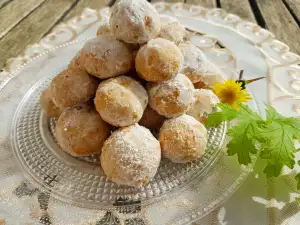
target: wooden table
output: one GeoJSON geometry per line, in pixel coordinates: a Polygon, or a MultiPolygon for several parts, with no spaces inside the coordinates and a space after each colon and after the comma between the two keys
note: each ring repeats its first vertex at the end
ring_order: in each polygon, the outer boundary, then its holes
{"type": "MultiPolygon", "coordinates": [[[[51,31],[56,26],[79,14],[85,7],[96,8],[100,8],[108,5],[112,5],[114,1],[108,0],[0,0],[0,70],[4,68],[7,60],[13,57],[20,55],[25,48],[29,45],[37,42],[51,31]]],[[[299,27],[300,21],[300,0],[184,0],[176,0],[168,2],[183,2],[191,4],[199,4],[205,7],[219,7],[239,16],[249,21],[258,23],[261,26],[268,29],[276,35],[278,39],[289,45],[293,52],[300,54],[300,31],[299,27]]],[[[152,0],[153,3],[159,0],[152,0]]]]}

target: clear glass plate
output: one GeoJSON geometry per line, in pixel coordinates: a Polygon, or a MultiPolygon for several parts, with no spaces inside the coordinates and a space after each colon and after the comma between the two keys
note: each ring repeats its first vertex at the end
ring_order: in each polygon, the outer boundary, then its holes
{"type": "MultiPolygon", "coordinates": [[[[236,190],[252,169],[253,165],[245,166],[240,166],[235,157],[228,157],[224,147],[226,142],[225,138],[226,124],[218,128],[209,131],[210,137],[206,155],[198,162],[184,165],[174,164],[164,159],[157,175],[146,187],[138,189],[117,185],[107,180],[98,164],[98,156],[75,158],[61,151],[55,140],[54,130],[55,120],[46,118],[40,110],[38,99],[41,92],[49,83],[52,77],[64,69],[69,61],[83,45],[84,40],[67,43],[50,50],[32,59],[24,66],[10,75],[0,85],[0,140],[6,151],[14,151],[24,174],[30,181],[41,189],[51,192],[51,196],[73,205],[89,208],[109,210],[113,212],[138,212],[143,219],[147,219],[152,225],[171,224],[187,224],[202,217],[218,206],[236,190]]],[[[179,19],[187,27],[216,36],[223,44],[221,48],[207,47],[210,40],[214,40],[209,36],[195,35],[191,38],[195,44],[204,48],[209,57],[214,59],[222,65],[229,77],[236,78],[236,65],[235,56],[247,73],[253,75],[265,73],[267,67],[259,52],[244,38],[232,31],[216,26],[204,21],[184,17],[179,19]],[[244,49],[248,49],[248,54],[244,54],[244,49]]],[[[261,100],[265,97],[259,92],[260,88],[254,92],[254,98],[261,100]]],[[[252,109],[259,111],[255,101],[248,103],[252,109]]],[[[95,33],[97,25],[89,33],[95,33]]]]}
{"type": "MultiPolygon", "coordinates": [[[[56,75],[49,71],[43,69],[43,77],[34,84],[28,91],[17,108],[13,121],[12,130],[12,142],[14,151],[27,176],[37,184],[47,189],[64,201],[70,201],[75,202],[84,207],[89,207],[101,209],[105,207],[112,207],[115,202],[121,198],[125,198],[129,201],[143,201],[146,205],[149,200],[159,199],[162,196],[172,191],[178,192],[196,178],[198,178],[208,169],[213,165],[223,144],[226,130],[226,124],[222,124],[220,127],[209,130],[209,139],[205,155],[199,160],[195,162],[186,164],[176,164],[164,158],[155,177],[145,186],[141,188],[133,188],[126,186],[121,186],[114,183],[107,179],[99,164],[99,155],[80,157],[74,157],[62,151],[56,141],[54,132],[55,126],[55,119],[48,119],[41,110],[39,102],[39,98],[42,91],[47,88],[52,78],[56,75]]],[[[77,47],[79,48],[83,42],[72,44],[72,48],[68,47],[64,47],[64,54],[77,47]]],[[[67,65],[68,60],[62,60],[63,64],[67,65]]],[[[51,62],[45,62],[49,67],[51,62]]]]}

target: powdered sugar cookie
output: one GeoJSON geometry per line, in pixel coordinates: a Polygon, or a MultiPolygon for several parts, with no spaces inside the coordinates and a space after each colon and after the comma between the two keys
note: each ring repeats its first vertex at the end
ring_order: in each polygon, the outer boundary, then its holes
{"type": "Polygon", "coordinates": [[[128,43],[144,43],[157,36],[160,30],[160,18],[154,7],[149,3],[145,0],[121,0],[116,2],[112,9],[110,20],[111,29],[114,35],[117,39],[122,40],[128,43]]]}
{"type": "Polygon", "coordinates": [[[183,114],[189,110],[192,105],[194,101],[193,93],[194,89],[193,85],[189,79],[183,74],[178,74],[176,77],[170,80],[157,83],[153,83],[148,85],[149,99],[149,103],[150,107],[159,113],[159,114],[169,118],[178,116],[183,114]]]}
{"type": "Polygon", "coordinates": [[[162,154],[173,162],[178,163],[186,163],[195,160],[199,159],[205,152],[207,141],[207,131],[205,127],[198,121],[194,118],[188,115],[182,115],[182,116],[175,118],[170,119],[165,121],[160,131],[159,138],[162,150],[162,154]]]}
{"type": "Polygon", "coordinates": [[[148,129],[147,129],[137,124],[128,127],[122,128],[112,133],[112,134],[105,143],[102,149],[101,160],[101,164],[104,171],[108,178],[118,184],[126,185],[134,187],[140,187],[144,185],[155,176],[161,160],[161,151],[159,142],[155,138],[148,129]]]}
{"type": "Polygon", "coordinates": [[[182,55],[179,48],[172,42],[168,40],[160,38],[155,39],[151,40],[138,51],[135,61],[135,66],[138,73],[142,78],[148,81],[152,82],[156,82],[168,80],[177,75],[180,69],[183,59],[182,55]]]}

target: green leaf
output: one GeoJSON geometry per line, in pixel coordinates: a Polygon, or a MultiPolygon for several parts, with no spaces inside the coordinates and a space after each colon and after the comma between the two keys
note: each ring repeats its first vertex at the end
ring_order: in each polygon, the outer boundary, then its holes
{"type": "Polygon", "coordinates": [[[207,119],[205,122],[206,127],[215,127],[219,126],[222,122],[226,121],[230,121],[238,117],[239,112],[235,109],[228,105],[223,103],[219,103],[216,107],[222,111],[220,111],[209,114],[207,119]]]}
{"type": "Polygon", "coordinates": [[[275,164],[270,163],[265,167],[264,172],[268,178],[274,177],[278,177],[280,174],[283,167],[283,165],[279,163],[275,164]]]}
{"type": "Polygon", "coordinates": [[[300,139],[300,120],[296,118],[286,118],[277,113],[275,109],[271,106],[267,106],[266,112],[267,116],[267,120],[265,124],[260,127],[259,135],[258,135],[261,142],[261,146],[263,150],[261,154],[261,157],[268,160],[268,166],[264,171],[268,177],[275,176],[279,176],[281,168],[285,165],[289,167],[289,168],[293,168],[295,164],[295,158],[294,153],[298,151],[295,147],[294,138],[300,139]]]}
{"type": "MultiPolygon", "coordinates": [[[[237,155],[239,163],[247,165],[251,162],[251,155],[258,153],[258,146],[262,149],[260,157],[267,160],[267,165],[264,170],[264,173],[269,177],[276,177],[280,175],[283,166],[287,166],[292,169],[296,163],[294,153],[300,150],[295,148],[295,139],[300,141],[300,118],[287,118],[281,115],[271,106],[267,105],[266,108],[266,120],[263,120],[258,114],[254,112],[246,105],[242,104],[238,104],[236,108],[230,106],[222,103],[217,105],[221,111],[210,114],[206,122],[206,126],[209,127],[217,126],[224,121],[230,121],[237,119],[239,123],[228,130],[227,135],[231,137],[230,141],[227,145],[228,151],[227,149],[228,155],[237,155]]],[[[298,187],[300,190],[300,172],[296,177],[298,183],[298,187]]],[[[298,163],[300,165],[299,160],[298,163]]]]}
{"type": "Polygon", "coordinates": [[[260,138],[265,141],[261,143],[263,150],[260,157],[267,159],[273,163],[273,164],[278,163],[286,165],[290,168],[294,168],[293,167],[295,163],[294,156],[294,152],[296,152],[293,139],[293,129],[288,125],[283,122],[274,121],[270,123],[261,128],[260,134],[260,138]]]}
{"type": "Polygon", "coordinates": [[[231,156],[237,154],[239,163],[247,165],[247,164],[251,163],[251,159],[250,155],[252,154],[256,154],[257,153],[257,149],[255,145],[255,134],[257,130],[258,126],[256,122],[246,121],[247,122],[243,122],[245,121],[241,122],[237,125],[228,130],[227,135],[233,137],[227,145],[228,150],[227,151],[228,155],[231,156]]]}
{"type": "Polygon", "coordinates": [[[205,122],[205,126],[208,128],[212,127],[216,127],[220,125],[222,122],[226,121],[226,117],[223,112],[216,112],[209,114],[209,115],[206,121],[205,122]]]}
{"type": "Polygon", "coordinates": [[[227,104],[222,103],[218,103],[218,108],[222,111],[211,113],[208,117],[208,118],[205,123],[206,127],[215,127],[221,124],[222,122],[227,121],[231,121],[235,119],[239,119],[243,121],[248,120],[262,120],[260,116],[256,113],[251,110],[247,105],[242,104],[238,104],[238,108],[235,108],[227,104]]]}
{"type": "Polygon", "coordinates": [[[239,113],[238,118],[244,120],[253,120],[258,121],[258,120],[262,121],[263,119],[255,112],[250,109],[248,105],[242,104],[238,104],[239,109],[238,111],[239,113]]]}
{"type": "Polygon", "coordinates": [[[285,119],[285,117],[284,117],[277,112],[272,106],[268,105],[266,105],[266,114],[267,120],[283,119],[285,119]]]}
{"type": "Polygon", "coordinates": [[[297,182],[297,189],[300,190],[300,173],[298,173],[295,177],[295,178],[297,182]]]}

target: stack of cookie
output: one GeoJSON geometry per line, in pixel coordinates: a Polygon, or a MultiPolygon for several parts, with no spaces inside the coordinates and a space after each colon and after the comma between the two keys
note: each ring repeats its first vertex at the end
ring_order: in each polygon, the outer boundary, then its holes
{"type": "Polygon", "coordinates": [[[57,117],[56,132],[56,138],[63,151],[75,156],[83,156],[93,154],[100,154],[101,165],[107,177],[116,183],[136,187],[141,187],[154,177],[159,166],[162,155],[175,163],[186,163],[198,159],[204,154],[207,141],[207,131],[202,123],[206,116],[211,113],[219,100],[211,90],[214,83],[223,81],[224,77],[219,69],[206,59],[205,54],[193,44],[185,40],[185,29],[176,18],[168,16],[159,16],[154,7],[145,0],[118,0],[112,9],[109,20],[102,23],[97,32],[97,37],[87,41],[83,47],[69,64],[67,68],[55,77],[48,88],[42,93],[40,101],[44,112],[50,117],[57,117]]]}

